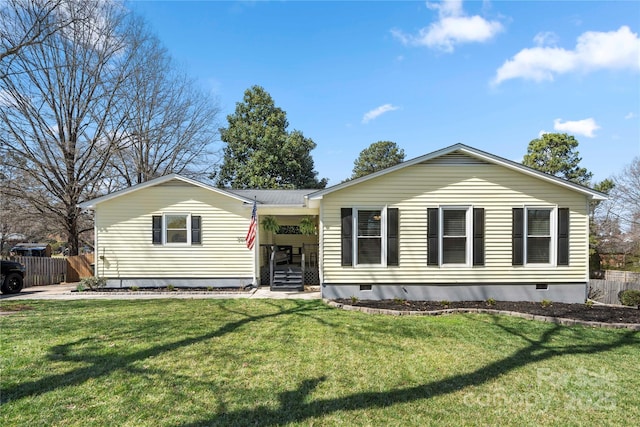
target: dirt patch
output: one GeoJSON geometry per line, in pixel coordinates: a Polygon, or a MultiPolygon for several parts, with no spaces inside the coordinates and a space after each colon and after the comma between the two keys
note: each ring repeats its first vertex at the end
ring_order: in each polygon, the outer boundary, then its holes
{"type": "Polygon", "coordinates": [[[33,310],[33,307],[28,305],[20,304],[7,304],[9,305],[4,305],[0,306],[0,315],[5,315],[17,313],[22,311],[33,310]]]}
{"type": "Polygon", "coordinates": [[[346,305],[401,311],[434,311],[450,309],[464,308],[486,309],[516,312],[535,315],[584,321],[588,322],[621,323],[640,324],[640,310],[634,307],[617,307],[601,305],[571,304],[554,302],[549,305],[533,302],[516,302],[500,301],[490,304],[486,301],[449,302],[448,304],[438,301],[370,300],[359,300],[354,302],[350,299],[339,299],[334,302],[346,305]]]}

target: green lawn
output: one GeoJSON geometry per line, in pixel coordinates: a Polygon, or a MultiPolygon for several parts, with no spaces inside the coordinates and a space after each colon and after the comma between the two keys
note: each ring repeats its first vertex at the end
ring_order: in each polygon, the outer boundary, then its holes
{"type": "Polygon", "coordinates": [[[2,302],[2,308],[31,308],[0,318],[1,394],[0,425],[155,426],[248,425],[631,425],[640,420],[640,332],[570,327],[500,316],[480,315],[457,315],[433,317],[385,317],[333,309],[318,301],[284,300],[150,300],[146,301],[68,301],[2,302]]]}

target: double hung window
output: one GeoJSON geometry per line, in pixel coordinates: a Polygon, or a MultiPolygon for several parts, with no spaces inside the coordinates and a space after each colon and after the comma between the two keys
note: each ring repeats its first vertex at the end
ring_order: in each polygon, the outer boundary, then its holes
{"type": "Polygon", "coordinates": [[[552,209],[526,208],[527,215],[526,228],[526,259],[528,264],[547,264],[551,262],[552,242],[551,222],[552,216],[552,209]]]}
{"type": "Polygon", "coordinates": [[[382,252],[383,248],[382,241],[382,234],[383,230],[382,223],[382,210],[378,209],[372,210],[368,209],[357,210],[356,222],[357,238],[356,240],[357,254],[356,264],[382,264],[382,252]]]}
{"type": "Polygon", "coordinates": [[[467,256],[468,252],[468,228],[467,219],[468,209],[464,208],[452,208],[450,209],[444,208],[441,210],[442,218],[442,264],[468,264],[467,256]]]}
{"type": "Polygon", "coordinates": [[[186,213],[166,213],[163,215],[154,215],[152,218],[152,242],[156,245],[188,245],[201,244],[201,217],[186,213]]]}

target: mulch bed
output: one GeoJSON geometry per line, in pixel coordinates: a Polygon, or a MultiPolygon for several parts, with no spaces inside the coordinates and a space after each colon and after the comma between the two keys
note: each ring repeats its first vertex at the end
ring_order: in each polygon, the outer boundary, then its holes
{"type": "Polygon", "coordinates": [[[77,290],[73,290],[70,292],[87,293],[97,292],[100,293],[177,293],[191,292],[206,293],[246,293],[252,291],[253,287],[243,287],[245,288],[237,287],[176,287],[172,288],[162,287],[142,287],[134,288],[128,287],[116,288],[106,287],[93,290],[88,288],[81,291],[77,290]]]}
{"type": "Polygon", "coordinates": [[[334,302],[345,305],[401,311],[437,311],[449,309],[465,308],[486,309],[524,313],[528,314],[593,322],[640,324],[640,310],[635,307],[622,307],[601,305],[595,304],[591,306],[584,304],[571,304],[554,302],[549,306],[534,302],[518,302],[500,301],[490,304],[486,301],[467,301],[443,303],[439,301],[370,300],[359,300],[354,302],[350,299],[338,299],[334,302]]]}

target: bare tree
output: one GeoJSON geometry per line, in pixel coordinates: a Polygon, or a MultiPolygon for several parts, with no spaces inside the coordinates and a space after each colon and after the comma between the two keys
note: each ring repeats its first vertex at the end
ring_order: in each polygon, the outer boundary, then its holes
{"type": "Polygon", "coordinates": [[[216,101],[212,96],[200,91],[192,80],[176,69],[169,55],[156,38],[147,34],[144,25],[139,25],[135,58],[132,65],[133,73],[127,83],[120,88],[123,101],[130,107],[125,118],[125,146],[116,153],[110,164],[116,171],[124,186],[129,186],[171,173],[178,173],[190,176],[206,176],[212,171],[212,145],[216,138],[218,125],[217,120],[219,109],[216,101]]]}
{"type": "Polygon", "coordinates": [[[631,259],[628,255],[640,256],[640,157],[637,157],[618,174],[613,179],[610,186],[609,199],[598,205],[594,211],[593,231],[596,237],[593,243],[597,253],[621,256],[623,264],[631,259]]]}
{"type": "Polygon", "coordinates": [[[52,235],[56,235],[59,227],[49,217],[41,215],[34,206],[29,203],[22,197],[22,193],[17,193],[11,183],[18,182],[25,188],[29,186],[29,177],[24,175],[23,170],[10,166],[20,160],[11,157],[11,153],[2,153],[6,155],[0,156],[0,252],[5,256],[13,243],[26,241],[31,242],[42,242],[48,240],[52,235]]]}
{"type": "MultiPolygon", "coordinates": [[[[1,147],[25,162],[13,166],[20,168],[29,180],[29,188],[24,188],[20,182],[11,182],[12,191],[19,193],[42,215],[54,219],[67,235],[70,253],[77,255],[83,220],[77,203],[98,193],[102,184],[102,177],[110,157],[119,147],[127,112],[125,106],[117,103],[117,95],[130,74],[133,49],[128,37],[131,28],[128,15],[118,2],[88,2],[68,0],[59,2],[69,16],[76,16],[79,9],[88,19],[73,22],[56,31],[43,29],[48,34],[46,43],[25,44],[10,60],[1,62],[8,72],[0,80],[0,125],[4,128],[0,135],[1,147]]],[[[45,24],[58,28],[57,14],[52,14],[45,24]]]]}
{"type": "MultiPolygon", "coordinates": [[[[82,3],[77,4],[73,9],[66,7],[68,2],[64,0],[5,0],[0,3],[0,62],[16,55],[24,48],[43,43],[52,35],[66,28],[74,23],[87,19],[86,10],[82,3]]],[[[0,77],[5,75],[0,71],[0,77]]]]}
{"type": "Polygon", "coordinates": [[[615,186],[613,190],[612,197],[615,202],[615,209],[622,225],[627,227],[634,226],[640,226],[640,157],[636,157],[629,165],[625,166],[622,172],[614,178],[615,186]]]}

